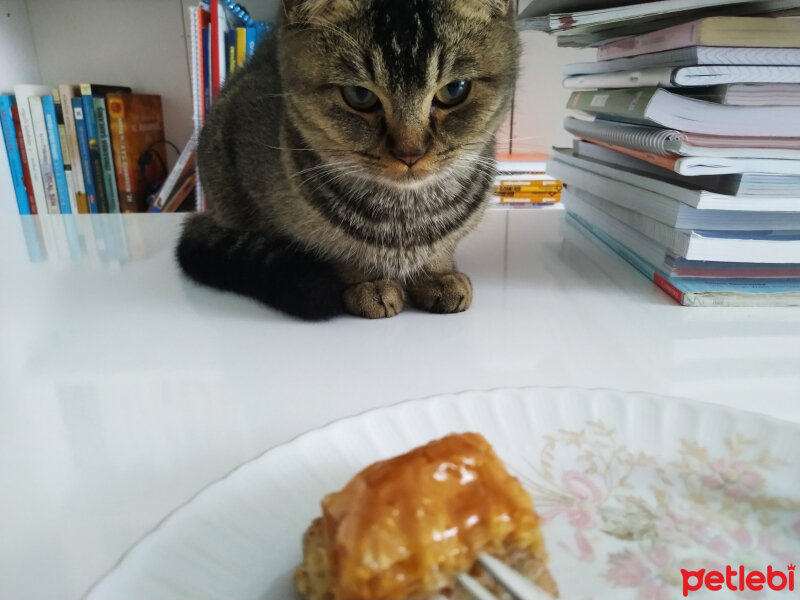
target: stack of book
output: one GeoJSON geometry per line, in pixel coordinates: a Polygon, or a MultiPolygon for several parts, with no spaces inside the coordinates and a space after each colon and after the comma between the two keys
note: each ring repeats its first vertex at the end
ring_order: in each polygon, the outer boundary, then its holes
{"type": "Polygon", "coordinates": [[[17,207],[20,214],[52,214],[140,212],[146,210],[146,199],[160,187],[167,172],[161,99],[159,95],[134,94],[129,87],[88,84],[64,84],[54,88],[40,85],[16,85],[13,94],[0,95],[0,120],[3,142],[1,146],[10,168],[17,207]]]}
{"type": "Polygon", "coordinates": [[[547,160],[548,156],[533,154],[497,155],[497,174],[491,200],[492,204],[516,208],[521,207],[550,206],[561,201],[562,183],[554,178],[546,174],[547,160]]]}
{"type": "Polygon", "coordinates": [[[190,57],[194,132],[160,193],[150,207],[151,212],[165,212],[170,210],[171,200],[178,191],[189,189],[195,200],[196,208],[199,212],[205,209],[205,201],[195,164],[194,153],[200,132],[226,79],[247,63],[270,28],[270,24],[255,21],[243,7],[231,0],[213,0],[189,7],[190,57]]]}
{"type": "MultiPolygon", "coordinates": [[[[564,84],[574,90],[567,107],[579,112],[565,119],[565,128],[576,137],[571,149],[557,149],[548,171],[565,182],[563,197],[569,223],[622,256],[684,305],[800,305],[800,21],[792,18],[708,16],[694,12],[680,20],[678,13],[658,13],[658,19],[670,25],[653,31],[651,21],[639,21],[636,29],[648,32],[620,38],[625,29],[620,23],[607,25],[612,38],[603,44],[602,30],[594,30],[590,39],[599,44],[597,62],[567,65],[564,84]]],[[[679,0],[647,3],[649,12],[657,5],[677,4],[679,0]]]]}

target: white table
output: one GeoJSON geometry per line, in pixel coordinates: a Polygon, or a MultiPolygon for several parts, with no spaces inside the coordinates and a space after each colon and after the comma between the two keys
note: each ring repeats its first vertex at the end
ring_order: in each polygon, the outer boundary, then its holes
{"type": "Polygon", "coordinates": [[[20,218],[0,219],[0,599],[5,600],[74,600],[168,512],[242,462],[309,429],[348,415],[411,398],[469,389],[535,385],[597,387],[654,392],[717,402],[800,422],[800,311],[794,309],[684,308],[674,302],[621,259],[567,229],[562,236],[562,211],[491,211],[480,229],[463,244],[459,264],[475,283],[475,303],[465,315],[439,316],[408,311],[391,320],[371,322],[348,317],[321,324],[305,324],[285,318],[249,300],[197,287],[181,277],[172,256],[181,217],[163,215],[79,217],[73,222],[51,217],[25,224],[33,234],[38,226],[51,241],[50,260],[32,264],[20,218]],[[125,232],[128,259],[103,262],[92,247],[81,261],[70,260],[64,224],[106,243],[100,253],[108,260],[125,232]]]}

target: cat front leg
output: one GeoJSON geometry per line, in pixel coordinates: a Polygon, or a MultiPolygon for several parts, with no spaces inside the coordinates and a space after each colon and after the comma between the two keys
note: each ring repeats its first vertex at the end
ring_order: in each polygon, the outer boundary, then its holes
{"type": "Polygon", "coordinates": [[[406,288],[411,303],[419,309],[438,314],[449,314],[463,312],[469,308],[472,302],[473,294],[471,281],[467,275],[456,270],[452,256],[446,256],[438,259],[431,264],[425,273],[410,281],[406,288]]]}
{"type": "Polygon", "coordinates": [[[339,267],[337,271],[339,275],[347,284],[343,297],[345,308],[350,314],[370,319],[378,319],[394,317],[402,311],[406,302],[406,295],[401,285],[393,280],[385,279],[365,281],[368,277],[357,269],[350,267],[339,267]]]}

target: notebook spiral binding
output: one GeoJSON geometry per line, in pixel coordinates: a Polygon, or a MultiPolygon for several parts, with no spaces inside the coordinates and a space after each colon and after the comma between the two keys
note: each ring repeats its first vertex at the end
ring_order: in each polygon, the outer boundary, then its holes
{"type": "Polygon", "coordinates": [[[586,121],[572,117],[567,117],[564,122],[564,128],[575,136],[602,139],[612,144],[646,152],[667,156],[671,155],[669,148],[670,142],[678,142],[684,139],[683,134],[677,130],[659,129],[650,127],[624,124],[616,122],[611,126],[599,121],[586,121]]]}

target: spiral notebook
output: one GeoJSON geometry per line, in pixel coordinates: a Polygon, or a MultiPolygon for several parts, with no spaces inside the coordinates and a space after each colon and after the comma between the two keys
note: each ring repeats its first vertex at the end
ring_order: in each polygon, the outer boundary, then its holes
{"type": "Polygon", "coordinates": [[[765,138],[725,136],[709,136],[689,134],[676,130],[605,121],[587,121],[568,116],[564,121],[564,128],[576,137],[595,140],[622,147],[665,156],[699,156],[725,158],[744,158],[800,160],[800,138],[765,138]]]}

